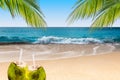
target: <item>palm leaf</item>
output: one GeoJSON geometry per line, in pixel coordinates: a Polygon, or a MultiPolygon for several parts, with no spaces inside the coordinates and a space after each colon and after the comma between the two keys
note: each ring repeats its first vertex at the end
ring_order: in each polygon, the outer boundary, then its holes
{"type": "Polygon", "coordinates": [[[80,0],[75,4],[77,5],[73,8],[75,8],[70,15],[69,14],[68,21],[69,23],[73,23],[75,21],[79,20],[80,18],[84,19],[85,18],[92,17],[93,19],[98,10],[100,10],[102,8],[103,2],[105,0],[80,0]]]}
{"type": "Polygon", "coordinates": [[[0,7],[8,8],[13,18],[14,17],[17,15],[19,15],[23,17],[29,26],[30,25],[36,27],[42,27],[46,26],[46,23],[44,19],[42,18],[44,17],[43,14],[40,9],[37,3],[36,4],[36,0],[1,0],[0,3],[1,3],[0,7]]]}
{"type": "Polygon", "coordinates": [[[94,27],[103,27],[112,26],[115,21],[120,18],[120,2],[116,1],[117,2],[114,1],[112,2],[107,3],[107,5],[103,5],[105,6],[100,10],[98,15],[95,20],[91,26],[94,27]]]}
{"type": "Polygon", "coordinates": [[[76,5],[75,8],[70,15],[68,19],[69,23],[73,23],[73,22],[78,20],[80,19],[89,18],[93,18],[93,24],[90,26],[95,27],[101,27],[108,26],[112,26],[115,21],[120,18],[120,0],[78,0],[78,2],[74,5],[76,5]]]}

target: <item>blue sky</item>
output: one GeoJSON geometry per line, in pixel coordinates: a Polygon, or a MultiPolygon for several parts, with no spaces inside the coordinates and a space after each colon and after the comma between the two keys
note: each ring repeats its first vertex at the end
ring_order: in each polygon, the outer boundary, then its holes
{"type": "MultiPolygon", "coordinates": [[[[89,27],[92,22],[90,19],[82,20],[78,20],[80,21],[73,23],[75,24],[69,25],[68,26],[65,22],[68,16],[72,10],[72,6],[74,5],[77,0],[38,0],[38,2],[40,5],[41,9],[45,16],[45,19],[48,25],[48,27],[57,27],[55,26],[61,27],[70,26],[68,27],[74,26],[78,27],[78,26],[82,27],[84,26],[89,27]]],[[[3,11],[1,8],[0,10],[0,26],[2,27],[6,26],[4,27],[11,27],[11,26],[15,27],[19,27],[23,26],[21,27],[25,26],[23,27],[27,26],[27,25],[24,20],[20,17],[19,16],[13,19],[12,18],[9,12],[7,11],[3,11]]],[[[114,25],[114,26],[118,26],[118,22],[117,21],[114,25]]]]}

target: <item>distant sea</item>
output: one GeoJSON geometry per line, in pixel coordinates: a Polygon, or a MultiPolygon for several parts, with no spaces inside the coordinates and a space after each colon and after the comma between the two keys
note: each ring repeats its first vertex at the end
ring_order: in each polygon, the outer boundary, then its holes
{"type": "Polygon", "coordinates": [[[91,31],[91,29],[87,27],[52,27],[42,28],[38,29],[40,28],[35,29],[37,28],[27,27],[0,27],[0,44],[4,44],[8,43],[15,44],[13,43],[28,44],[94,44],[99,43],[97,44],[110,43],[120,43],[120,28],[118,27],[108,28],[96,29],[91,31]]]}

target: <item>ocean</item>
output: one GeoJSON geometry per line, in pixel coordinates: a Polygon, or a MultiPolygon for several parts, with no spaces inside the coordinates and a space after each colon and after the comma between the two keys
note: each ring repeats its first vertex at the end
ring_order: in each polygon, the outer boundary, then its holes
{"type": "Polygon", "coordinates": [[[0,42],[1,44],[8,43],[15,44],[13,43],[28,44],[92,44],[90,43],[94,44],[99,43],[99,44],[108,43],[120,43],[120,28],[118,27],[116,27],[97,29],[91,31],[91,28],[85,27],[54,27],[40,28],[36,28],[38,29],[31,27],[1,27],[0,30],[0,42]]]}

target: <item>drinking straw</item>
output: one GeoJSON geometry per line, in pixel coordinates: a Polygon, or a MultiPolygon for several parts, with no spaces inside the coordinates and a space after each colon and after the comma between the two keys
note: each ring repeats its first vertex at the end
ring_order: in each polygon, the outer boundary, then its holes
{"type": "Polygon", "coordinates": [[[19,65],[20,65],[22,61],[23,49],[20,49],[19,60],[19,65]]]}
{"type": "Polygon", "coordinates": [[[35,63],[35,54],[33,52],[32,56],[33,60],[33,66],[35,69],[36,64],[35,63]]]}

